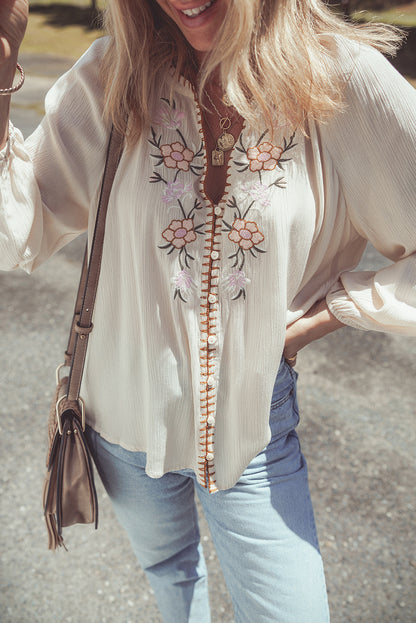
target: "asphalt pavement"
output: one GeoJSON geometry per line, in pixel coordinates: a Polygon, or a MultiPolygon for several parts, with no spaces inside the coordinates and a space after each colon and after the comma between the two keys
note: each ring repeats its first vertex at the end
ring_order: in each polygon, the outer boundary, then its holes
{"type": "MultiPolygon", "coordinates": [[[[304,349],[298,360],[301,423],[299,429],[303,450],[308,460],[312,494],[327,577],[332,623],[416,623],[416,544],[415,540],[416,426],[415,421],[416,339],[345,328],[304,349]]],[[[100,524],[97,532],[87,525],[66,530],[68,551],[48,552],[41,505],[47,417],[54,388],[54,372],[65,348],[84,242],[81,238],[72,243],[30,277],[20,271],[0,274],[0,365],[1,531],[0,544],[1,576],[0,619],[2,623],[160,623],[152,591],[116,521],[103,487],[99,484],[100,524]]],[[[27,135],[39,121],[45,91],[72,62],[44,57],[21,58],[27,72],[26,85],[13,99],[12,121],[27,135]]],[[[232,608],[206,524],[201,516],[202,537],[209,571],[213,623],[232,623],[232,608]]],[[[369,247],[361,266],[368,270],[387,262],[369,247]]]]}

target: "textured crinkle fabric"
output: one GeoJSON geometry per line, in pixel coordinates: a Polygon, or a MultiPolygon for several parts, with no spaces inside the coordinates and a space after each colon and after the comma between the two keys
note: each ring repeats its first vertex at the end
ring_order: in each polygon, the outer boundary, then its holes
{"type": "MultiPolygon", "coordinates": [[[[270,402],[284,344],[286,325],[302,316],[316,301],[326,296],[332,312],[343,322],[357,328],[416,335],[416,224],[414,158],[416,143],[416,92],[377,51],[338,37],[329,40],[336,47],[341,70],[349,77],[345,87],[346,108],[325,124],[310,123],[308,139],[289,126],[278,125],[272,137],[265,127],[244,127],[232,151],[225,194],[217,205],[204,192],[207,159],[200,109],[191,86],[184,80],[172,85],[167,77],[165,91],[155,105],[152,125],[137,144],[124,152],[111,194],[100,279],[82,389],[89,424],[107,440],[147,454],[147,474],[157,478],[167,471],[192,468],[209,492],[233,486],[252,458],[268,444],[270,402]],[[376,272],[355,272],[368,239],[392,264],[376,272]]],[[[96,43],[47,95],[45,120],[25,144],[19,132],[12,129],[9,142],[0,157],[0,269],[9,270],[19,266],[30,272],[87,227],[91,238],[110,127],[103,120],[103,96],[99,79],[100,60],[107,42],[104,38],[96,43]]]]}

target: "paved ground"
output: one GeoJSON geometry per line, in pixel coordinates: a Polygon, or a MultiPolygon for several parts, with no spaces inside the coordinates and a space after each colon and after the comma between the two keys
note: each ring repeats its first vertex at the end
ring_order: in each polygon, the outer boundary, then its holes
{"type": "MultiPolygon", "coordinates": [[[[326,572],[333,623],[414,623],[416,619],[416,565],[415,530],[416,435],[415,414],[416,340],[345,329],[304,350],[298,363],[303,449],[309,460],[310,478],[326,572]]],[[[0,275],[1,299],[0,315],[1,475],[1,601],[0,620],[4,623],[105,623],[155,623],[160,621],[151,591],[117,523],[101,486],[99,492],[101,519],[97,533],[89,527],[76,527],[68,533],[69,552],[48,553],[40,503],[47,416],[53,389],[55,367],[64,350],[84,241],[74,242],[30,278],[21,272],[0,275]]],[[[13,119],[27,134],[39,118],[41,96],[55,75],[63,71],[68,64],[31,58],[22,60],[29,73],[25,87],[14,99],[13,119]]],[[[209,535],[202,517],[202,531],[211,580],[213,623],[231,623],[233,613],[209,535]]],[[[370,267],[384,262],[369,248],[363,266],[370,267]]]]}

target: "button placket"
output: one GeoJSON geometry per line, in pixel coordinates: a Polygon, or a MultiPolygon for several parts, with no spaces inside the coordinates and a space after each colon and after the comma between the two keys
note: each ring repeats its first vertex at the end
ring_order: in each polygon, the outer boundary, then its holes
{"type": "Polygon", "coordinates": [[[218,304],[219,264],[220,254],[218,249],[221,238],[221,218],[223,211],[220,206],[211,206],[211,211],[207,218],[206,234],[203,261],[203,266],[206,267],[202,274],[201,307],[201,409],[199,437],[200,441],[199,460],[199,482],[211,492],[216,491],[215,476],[215,461],[214,444],[215,420],[218,365],[218,304]]]}

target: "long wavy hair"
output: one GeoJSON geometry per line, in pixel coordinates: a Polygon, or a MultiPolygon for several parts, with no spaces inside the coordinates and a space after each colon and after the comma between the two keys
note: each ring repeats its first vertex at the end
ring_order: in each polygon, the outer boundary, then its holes
{"type": "Polygon", "coordinates": [[[351,24],[336,15],[320,0],[228,0],[227,16],[217,35],[212,51],[206,56],[201,66],[197,67],[193,51],[174,22],[164,13],[155,0],[109,0],[104,20],[110,39],[103,61],[102,74],[105,96],[105,114],[119,129],[123,128],[126,116],[130,114],[128,142],[134,144],[151,121],[152,99],[156,85],[162,84],[168,68],[179,79],[181,75],[191,81],[200,100],[203,89],[210,77],[215,73],[236,110],[251,124],[258,122],[259,112],[272,130],[275,118],[283,116],[287,122],[301,129],[305,128],[307,119],[324,120],[332,113],[342,108],[343,76],[337,64],[334,50],[324,35],[338,34],[370,45],[387,54],[394,54],[402,38],[400,31],[393,27],[380,24],[351,24]]]}

